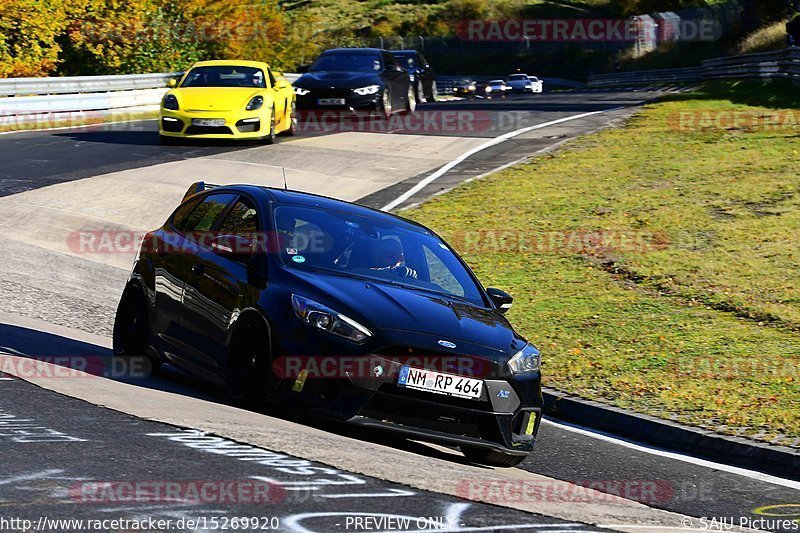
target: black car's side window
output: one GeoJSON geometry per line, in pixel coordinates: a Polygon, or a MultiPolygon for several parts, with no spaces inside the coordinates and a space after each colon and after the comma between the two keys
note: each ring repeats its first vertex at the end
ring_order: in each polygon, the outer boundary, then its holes
{"type": "Polygon", "coordinates": [[[391,54],[387,53],[382,54],[384,66],[385,69],[390,69],[398,65],[399,65],[395,58],[391,54]]]}
{"type": "Polygon", "coordinates": [[[185,203],[175,210],[174,214],[172,216],[171,222],[172,226],[179,230],[183,231],[183,228],[186,223],[188,218],[192,212],[199,203],[200,199],[192,200],[185,203]]]}
{"type": "Polygon", "coordinates": [[[228,235],[241,235],[252,234],[258,231],[258,214],[256,209],[250,201],[244,198],[240,198],[233,207],[219,228],[218,233],[228,235]]]}
{"type": "Polygon", "coordinates": [[[210,231],[230,203],[236,198],[235,194],[220,193],[206,196],[203,200],[183,221],[181,225],[175,224],[176,229],[185,233],[204,232],[210,231]]]}

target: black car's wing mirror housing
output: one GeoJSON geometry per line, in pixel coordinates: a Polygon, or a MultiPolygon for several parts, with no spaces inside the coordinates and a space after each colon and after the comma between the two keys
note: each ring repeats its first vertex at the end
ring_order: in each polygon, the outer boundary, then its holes
{"type": "Polygon", "coordinates": [[[296,72],[302,74],[308,72],[310,68],[310,65],[301,65],[296,70],[298,71],[296,72]]]}
{"type": "Polygon", "coordinates": [[[512,307],[513,301],[513,297],[507,293],[497,288],[487,288],[486,290],[492,301],[497,308],[501,313],[505,313],[512,307]]]}

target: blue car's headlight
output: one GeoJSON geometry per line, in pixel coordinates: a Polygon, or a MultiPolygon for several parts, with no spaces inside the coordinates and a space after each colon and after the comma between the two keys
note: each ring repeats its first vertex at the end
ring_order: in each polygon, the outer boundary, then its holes
{"type": "Polygon", "coordinates": [[[252,111],[260,109],[263,106],[264,100],[262,96],[254,96],[247,105],[246,108],[247,111],[252,111]]]}
{"type": "Polygon", "coordinates": [[[367,95],[377,94],[381,89],[380,85],[371,85],[369,86],[353,89],[354,92],[358,95],[364,96],[367,95]]]}
{"type": "Polygon", "coordinates": [[[296,95],[303,96],[304,96],[310,93],[310,91],[311,90],[300,87],[295,87],[294,90],[296,95]]]}
{"type": "Polygon", "coordinates": [[[512,373],[516,376],[524,376],[534,374],[539,372],[541,363],[540,353],[538,349],[529,343],[525,347],[518,352],[509,360],[508,365],[512,373]]]}
{"type": "Polygon", "coordinates": [[[168,94],[164,97],[163,104],[164,109],[173,110],[179,110],[179,106],[177,98],[172,94],[168,94]]]}
{"type": "Polygon", "coordinates": [[[291,298],[294,311],[300,319],[311,326],[347,339],[356,343],[363,343],[371,337],[372,333],[365,327],[353,320],[315,301],[293,294],[291,298]]]}

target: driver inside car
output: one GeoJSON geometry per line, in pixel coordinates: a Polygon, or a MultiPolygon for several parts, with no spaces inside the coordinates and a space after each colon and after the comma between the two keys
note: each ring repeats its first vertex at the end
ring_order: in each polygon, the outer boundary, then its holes
{"type": "Polygon", "coordinates": [[[402,247],[399,241],[392,239],[383,239],[375,242],[370,253],[370,269],[376,271],[387,272],[398,276],[402,278],[418,278],[417,272],[406,265],[402,247]]]}

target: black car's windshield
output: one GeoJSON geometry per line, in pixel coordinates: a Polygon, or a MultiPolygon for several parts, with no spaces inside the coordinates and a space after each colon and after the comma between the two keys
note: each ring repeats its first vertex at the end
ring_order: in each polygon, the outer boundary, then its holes
{"type": "Polygon", "coordinates": [[[484,302],[478,287],[469,273],[447,245],[430,233],[386,219],[354,215],[342,212],[296,206],[280,206],[274,212],[280,256],[284,265],[291,268],[327,271],[428,290],[460,298],[482,306],[484,302]]]}
{"type": "Polygon", "coordinates": [[[512,75],[509,77],[509,81],[529,81],[529,77],[523,74],[518,74],[520,75],[512,75]]]}
{"type": "Polygon", "coordinates": [[[381,63],[379,57],[376,55],[360,53],[333,53],[320,55],[309,68],[309,72],[339,71],[337,72],[375,72],[381,70],[381,63]]]}
{"type": "Polygon", "coordinates": [[[260,69],[251,67],[235,66],[206,66],[193,68],[187,75],[180,87],[236,87],[259,88],[266,88],[266,83],[264,72],[260,69]]]}
{"type": "Polygon", "coordinates": [[[414,56],[410,54],[401,54],[393,54],[399,63],[407,69],[416,69],[416,62],[414,56]]]}

